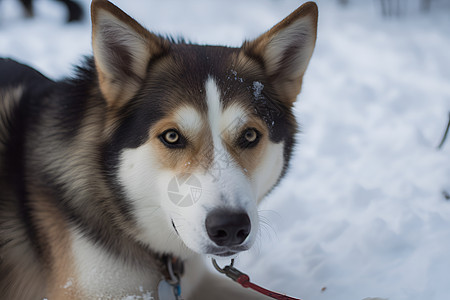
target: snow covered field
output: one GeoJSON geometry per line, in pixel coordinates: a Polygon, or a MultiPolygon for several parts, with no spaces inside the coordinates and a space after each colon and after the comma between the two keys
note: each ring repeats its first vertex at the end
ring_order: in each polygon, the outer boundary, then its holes
{"type": "MultiPolygon", "coordinates": [[[[236,265],[259,284],[306,300],[360,300],[370,296],[393,300],[444,300],[450,298],[450,201],[444,200],[443,191],[450,192],[450,140],[439,152],[436,148],[444,132],[450,109],[450,6],[445,0],[438,1],[429,14],[419,14],[417,1],[411,0],[406,14],[400,18],[383,19],[375,0],[354,1],[345,9],[334,1],[318,1],[320,14],[317,47],[304,80],[304,89],[295,108],[302,130],[289,174],[276,190],[268,197],[261,208],[262,224],[261,237],[253,250],[240,256],[236,265]]],[[[193,42],[222,44],[237,46],[246,38],[255,37],[286,16],[303,2],[288,0],[192,0],[114,0],[116,4],[153,31],[184,36],[193,42]]],[[[90,53],[90,26],[88,20],[81,24],[63,25],[65,10],[58,3],[48,0],[36,1],[37,18],[23,21],[17,1],[3,0],[0,4],[0,56],[8,56],[32,65],[54,79],[70,74],[72,65],[80,61],[81,55],[90,53]]],[[[87,9],[89,0],[81,0],[87,9]]]]}

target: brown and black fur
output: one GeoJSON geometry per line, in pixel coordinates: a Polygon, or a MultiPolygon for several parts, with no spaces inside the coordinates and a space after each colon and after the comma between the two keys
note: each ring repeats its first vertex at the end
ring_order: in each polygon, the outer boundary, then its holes
{"type": "MultiPolygon", "coordinates": [[[[72,78],[54,82],[33,69],[8,59],[0,59],[0,299],[51,299],[80,298],[76,291],[69,295],[60,290],[74,266],[70,253],[70,230],[74,228],[115,257],[137,267],[146,265],[158,271],[158,263],[150,246],[135,242],[132,238],[137,230],[127,199],[117,182],[115,173],[119,154],[125,148],[135,148],[146,142],[149,128],[161,119],[171,107],[180,105],[180,101],[186,101],[201,110],[205,110],[203,85],[209,76],[213,76],[223,92],[224,106],[228,105],[237,99],[253,99],[245,104],[266,124],[272,142],[285,141],[283,174],[289,163],[297,127],[292,111],[292,104],[301,87],[301,75],[294,87],[284,87],[282,81],[294,80],[278,73],[269,74],[263,55],[264,40],[269,39],[270,31],[255,41],[245,43],[242,48],[191,45],[182,41],[178,42],[149,33],[136,23],[131,23],[133,27],[154,42],[143,76],[130,69],[128,50],[117,47],[118,58],[115,72],[134,84],[119,97],[109,86],[118,83],[106,77],[94,58],[89,57],[72,78]],[[258,99],[254,99],[252,85],[256,80],[264,85],[264,92],[258,99]],[[240,79],[232,80],[236,71],[240,79]]],[[[316,5],[310,3],[296,14],[312,14],[317,22],[316,5]]],[[[107,1],[93,1],[97,7],[112,11],[118,10],[107,1]]],[[[289,68],[289,54],[281,63],[283,68],[289,68]]],[[[290,24],[287,20],[272,31],[290,24]]]]}

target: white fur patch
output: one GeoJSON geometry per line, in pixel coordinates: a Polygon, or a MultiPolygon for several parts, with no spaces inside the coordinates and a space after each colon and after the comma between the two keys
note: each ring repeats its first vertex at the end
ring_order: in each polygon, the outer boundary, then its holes
{"type": "Polygon", "coordinates": [[[281,174],[283,168],[284,162],[284,142],[276,144],[269,142],[260,163],[256,169],[253,173],[252,183],[253,187],[257,194],[257,198],[258,202],[270,191],[277,182],[281,174]]]}
{"type": "Polygon", "coordinates": [[[222,110],[222,106],[220,98],[220,92],[213,78],[209,78],[206,82],[205,87],[206,93],[206,97],[208,109],[208,114],[209,126],[211,130],[213,138],[214,144],[216,147],[220,142],[220,136],[221,132],[219,124],[221,117],[222,110]]]}
{"type": "Polygon", "coordinates": [[[192,255],[192,250],[201,254],[208,241],[208,237],[204,227],[204,223],[206,212],[204,208],[205,204],[218,198],[207,189],[209,179],[204,174],[198,173],[192,174],[199,179],[203,189],[202,196],[195,205],[185,207],[179,206],[170,199],[169,192],[169,184],[178,174],[161,168],[158,162],[159,158],[153,155],[158,152],[153,151],[150,144],[145,144],[135,149],[127,149],[122,152],[121,163],[119,174],[121,183],[124,187],[125,191],[133,206],[133,211],[141,232],[137,238],[157,251],[162,253],[169,252],[181,258],[185,258],[192,255]],[[172,220],[178,232],[173,228],[172,220]]]}
{"type": "Polygon", "coordinates": [[[239,135],[242,130],[243,130],[249,119],[248,116],[248,112],[239,105],[235,103],[227,107],[221,116],[220,121],[220,127],[221,133],[227,133],[233,136],[239,135]]]}
{"type": "Polygon", "coordinates": [[[190,106],[183,106],[176,111],[174,120],[185,135],[189,136],[190,135],[194,136],[200,131],[203,124],[203,119],[199,113],[194,107],[190,106]]]}
{"type": "MultiPolygon", "coordinates": [[[[79,233],[75,232],[73,235],[73,240],[72,249],[74,258],[76,283],[79,289],[83,291],[83,296],[90,299],[118,299],[136,295],[148,295],[152,293],[154,288],[155,283],[159,280],[158,275],[152,270],[141,268],[124,263],[123,261],[107,254],[105,250],[91,243],[89,240],[79,233]]],[[[70,277],[68,282],[73,283],[70,277]]]]}
{"type": "Polygon", "coordinates": [[[122,152],[119,174],[120,183],[124,186],[126,194],[134,208],[133,213],[135,214],[140,230],[139,240],[149,245],[155,250],[160,252],[173,251],[174,254],[180,257],[184,257],[191,253],[185,249],[182,242],[177,236],[172,226],[170,216],[162,209],[163,201],[167,200],[168,184],[171,179],[175,175],[161,169],[159,162],[159,158],[153,154],[157,152],[152,149],[151,144],[145,144],[135,149],[127,149],[122,152]]]}

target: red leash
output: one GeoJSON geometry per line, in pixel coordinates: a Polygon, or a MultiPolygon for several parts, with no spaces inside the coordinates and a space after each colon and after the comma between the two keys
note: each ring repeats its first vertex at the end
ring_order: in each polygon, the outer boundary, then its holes
{"type": "Polygon", "coordinates": [[[224,274],[241,285],[246,288],[250,288],[262,294],[275,299],[282,300],[301,300],[296,298],[295,298],[280,294],[266,289],[251,282],[249,276],[246,274],[233,267],[234,259],[231,260],[231,264],[223,268],[223,269],[219,267],[215,259],[212,259],[213,266],[215,267],[217,271],[224,274]]]}

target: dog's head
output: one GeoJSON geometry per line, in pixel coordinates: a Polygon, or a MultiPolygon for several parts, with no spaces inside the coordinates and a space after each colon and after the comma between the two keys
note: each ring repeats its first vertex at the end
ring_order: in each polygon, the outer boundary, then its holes
{"type": "Polygon", "coordinates": [[[110,137],[107,148],[107,168],[112,171],[138,228],[136,238],[157,251],[168,252],[184,257],[191,250],[199,253],[223,256],[229,256],[249,248],[254,241],[258,230],[257,204],[277,183],[283,175],[288,164],[297,126],[292,111],[292,106],[301,88],[302,79],[315,45],[317,21],[317,7],[313,2],[306,3],[270,30],[253,41],[245,42],[241,48],[201,46],[172,41],[151,33],[108,1],[94,0],[92,6],[93,34],[93,48],[100,89],[108,105],[107,130],[110,137]]]}

